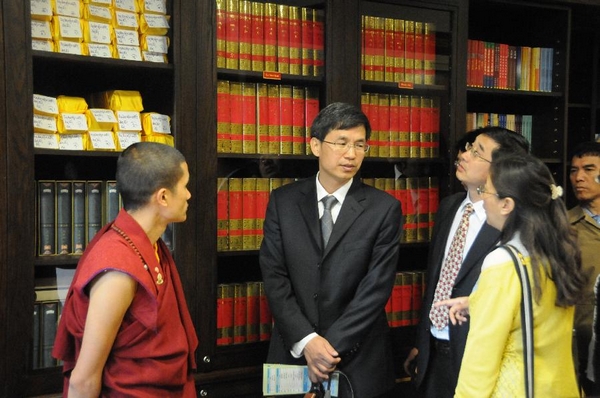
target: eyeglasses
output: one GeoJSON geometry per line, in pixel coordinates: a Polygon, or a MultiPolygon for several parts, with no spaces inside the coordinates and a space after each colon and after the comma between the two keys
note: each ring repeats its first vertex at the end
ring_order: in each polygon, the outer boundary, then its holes
{"type": "Polygon", "coordinates": [[[489,163],[493,163],[490,160],[486,159],[483,157],[481,155],[475,148],[472,143],[468,142],[465,145],[465,150],[471,152],[471,155],[489,163]]]}
{"type": "Polygon", "coordinates": [[[333,145],[334,151],[341,153],[345,153],[351,149],[349,148],[354,148],[357,153],[366,153],[370,149],[370,145],[364,142],[357,142],[353,144],[342,140],[334,142],[327,141],[322,139],[322,142],[327,143],[333,145]]]}
{"type": "Polygon", "coordinates": [[[487,193],[499,197],[499,194],[494,192],[487,191],[487,190],[484,185],[481,185],[476,188],[477,193],[481,196],[485,193],[487,193]]]}

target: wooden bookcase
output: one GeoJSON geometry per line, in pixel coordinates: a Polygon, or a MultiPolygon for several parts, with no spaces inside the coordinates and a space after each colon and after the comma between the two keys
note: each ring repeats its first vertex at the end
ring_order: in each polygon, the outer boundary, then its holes
{"type": "MultiPolygon", "coordinates": [[[[114,172],[116,153],[62,153],[34,150],[32,139],[32,94],[84,96],[96,91],[111,89],[132,89],[141,91],[146,109],[169,114],[176,145],[186,157],[192,178],[189,187],[192,197],[187,221],[175,227],[175,258],[199,337],[197,382],[199,395],[222,397],[234,396],[261,397],[262,364],[267,352],[267,342],[216,346],[216,304],[217,284],[259,278],[258,252],[217,253],[217,180],[234,166],[259,157],[255,155],[217,154],[217,79],[245,82],[264,82],[260,73],[227,70],[216,66],[215,1],[167,0],[171,17],[169,65],[33,52],[31,48],[29,2],[2,1],[0,61],[0,150],[4,160],[0,165],[0,226],[0,381],[0,396],[35,396],[60,392],[63,383],[59,368],[32,370],[30,360],[35,279],[60,267],[75,267],[78,259],[59,257],[44,259],[35,256],[35,180],[42,178],[72,178],[65,170],[70,163],[83,179],[109,179],[114,172]]],[[[563,2],[479,0],[277,0],[278,4],[319,8],[325,12],[325,72],[322,77],[306,78],[284,75],[280,84],[319,86],[321,106],[338,100],[361,105],[361,92],[429,96],[440,98],[440,155],[434,159],[366,158],[363,168],[364,177],[387,177],[394,161],[406,161],[439,178],[440,198],[461,188],[453,176],[454,144],[466,129],[466,111],[530,113],[534,115],[533,153],[546,160],[560,182],[566,186],[567,148],[579,139],[590,139],[597,130],[598,104],[598,35],[589,36],[597,22],[586,18],[596,7],[563,2]],[[438,37],[436,84],[400,88],[396,83],[367,81],[361,78],[361,16],[370,15],[433,21],[441,27],[438,37]],[[518,45],[554,47],[555,65],[552,93],[513,92],[466,87],[467,40],[471,38],[518,45]],[[569,80],[569,63],[573,48],[572,73],[569,80]],[[579,70],[591,84],[581,83],[579,70]],[[592,91],[582,94],[591,85],[592,91]]],[[[402,244],[403,256],[397,270],[425,269],[428,243],[402,244]]],[[[403,379],[401,364],[414,339],[414,327],[394,328],[395,352],[399,379],[403,379]]],[[[297,177],[316,166],[310,156],[285,155],[282,159],[297,177]]],[[[410,392],[409,383],[399,383],[399,390],[410,392]]]]}

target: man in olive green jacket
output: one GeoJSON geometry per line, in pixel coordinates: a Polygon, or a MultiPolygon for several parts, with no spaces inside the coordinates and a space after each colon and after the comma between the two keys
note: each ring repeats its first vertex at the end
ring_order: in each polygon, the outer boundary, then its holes
{"type": "Polygon", "coordinates": [[[598,319],[594,323],[594,312],[600,310],[596,304],[596,300],[600,299],[594,292],[594,287],[600,274],[600,261],[598,254],[600,247],[600,142],[586,142],[578,145],[573,151],[570,172],[570,179],[575,196],[579,204],[569,211],[569,220],[578,233],[579,244],[582,254],[582,266],[589,274],[589,280],[582,302],[576,306],[575,323],[578,358],[578,372],[581,385],[588,396],[600,394],[600,342],[596,343],[600,336],[600,318],[596,315],[598,319]],[[597,358],[592,362],[590,357],[597,358]],[[589,367],[594,362],[598,362],[589,367]]]}

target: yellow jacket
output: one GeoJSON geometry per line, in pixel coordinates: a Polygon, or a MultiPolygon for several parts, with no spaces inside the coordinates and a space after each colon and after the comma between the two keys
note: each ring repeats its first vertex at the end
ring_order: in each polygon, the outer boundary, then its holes
{"type": "MultiPolygon", "coordinates": [[[[496,249],[487,256],[483,264],[479,281],[470,297],[470,320],[471,324],[461,368],[455,397],[525,397],[522,335],[520,314],[521,286],[512,260],[506,249],[496,249]]],[[[539,303],[533,302],[534,322],[534,391],[536,397],[579,397],[572,354],[572,335],[574,307],[563,308],[555,306],[556,288],[553,282],[544,275],[542,282],[542,295],[539,303]]],[[[519,241],[510,243],[519,248],[525,257],[525,263],[532,281],[530,259],[519,241]]]]}

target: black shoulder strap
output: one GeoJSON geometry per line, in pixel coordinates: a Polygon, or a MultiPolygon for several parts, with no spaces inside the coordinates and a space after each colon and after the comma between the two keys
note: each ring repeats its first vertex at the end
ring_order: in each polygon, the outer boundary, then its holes
{"type": "Polygon", "coordinates": [[[517,274],[521,283],[522,290],[521,299],[521,317],[524,359],[525,379],[526,398],[533,398],[534,394],[534,377],[533,373],[534,365],[533,326],[533,315],[531,289],[527,271],[522,262],[522,255],[516,248],[510,245],[503,245],[513,260],[517,274]]]}

